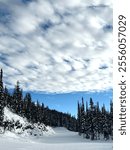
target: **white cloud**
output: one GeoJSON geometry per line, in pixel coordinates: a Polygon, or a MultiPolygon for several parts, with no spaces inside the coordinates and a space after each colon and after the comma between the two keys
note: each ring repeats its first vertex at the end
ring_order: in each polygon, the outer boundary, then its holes
{"type": "Polygon", "coordinates": [[[0,20],[0,53],[1,60],[0,66],[4,69],[6,84],[11,88],[17,80],[20,80],[23,89],[27,90],[31,90],[51,92],[62,92],[83,91],[106,90],[112,88],[112,31],[103,31],[104,26],[108,24],[112,25],[112,5],[111,1],[97,0],[85,1],[87,0],[74,0],[70,1],[68,0],[64,1],[58,0],[41,0],[33,1],[27,4],[23,4],[14,0],[11,2],[7,0],[0,3],[1,7],[4,5],[5,12],[9,10],[10,16],[8,23],[4,24],[0,20]],[[105,65],[107,66],[104,70],[100,67],[105,65]]]}

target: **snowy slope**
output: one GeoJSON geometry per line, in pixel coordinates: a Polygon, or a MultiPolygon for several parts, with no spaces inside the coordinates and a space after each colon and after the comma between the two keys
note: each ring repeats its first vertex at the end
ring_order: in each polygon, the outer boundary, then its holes
{"type": "Polygon", "coordinates": [[[32,124],[28,122],[26,118],[21,117],[18,115],[12,112],[11,112],[9,108],[5,107],[4,110],[4,122],[8,122],[9,125],[8,126],[5,131],[5,135],[10,129],[11,133],[9,135],[12,133],[18,134],[22,136],[22,137],[27,136],[40,136],[54,134],[54,132],[52,128],[48,126],[46,126],[43,124],[32,124]]]}
{"type": "Polygon", "coordinates": [[[4,110],[4,121],[8,120],[13,121],[14,119],[15,122],[19,120],[21,124],[26,124],[27,122],[27,120],[26,119],[19,116],[9,110],[9,108],[5,107],[4,110]]]}

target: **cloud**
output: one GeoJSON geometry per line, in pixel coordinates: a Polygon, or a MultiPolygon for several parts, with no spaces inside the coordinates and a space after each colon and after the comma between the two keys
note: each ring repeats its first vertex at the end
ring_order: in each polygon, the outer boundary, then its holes
{"type": "Polygon", "coordinates": [[[95,0],[88,1],[82,0],[63,1],[59,0],[22,0],[20,1],[12,0],[11,4],[9,0],[4,1],[0,0],[0,16],[4,17],[0,21],[0,56],[1,60],[0,65],[3,69],[5,73],[5,77],[4,78],[8,87],[12,88],[18,79],[19,80],[23,89],[26,90],[32,90],[50,92],[64,92],[106,90],[112,88],[112,62],[113,58],[112,47],[112,5],[111,1],[95,0]]]}

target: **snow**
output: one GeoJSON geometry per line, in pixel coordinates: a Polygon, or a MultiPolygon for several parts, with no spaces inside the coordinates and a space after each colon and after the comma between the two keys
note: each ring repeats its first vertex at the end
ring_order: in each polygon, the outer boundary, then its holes
{"type": "Polygon", "coordinates": [[[21,124],[24,124],[28,121],[24,118],[19,116],[12,112],[6,107],[4,109],[4,122],[6,120],[15,121],[15,122],[19,120],[21,124]]]}
{"type": "MultiPolygon", "coordinates": [[[[18,134],[21,134],[22,137],[31,136],[35,136],[39,137],[37,136],[49,135],[54,134],[54,130],[50,127],[49,126],[45,126],[44,124],[37,123],[33,124],[29,123],[26,118],[24,118],[12,112],[11,111],[9,108],[5,107],[4,110],[4,121],[7,121],[11,123],[11,126],[13,123],[14,128],[13,126],[13,130],[11,127],[11,132],[18,134]],[[32,128],[34,129],[30,129],[30,127],[32,128]]],[[[7,131],[8,133],[8,128],[5,133],[5,135],[7,131]]]]}
{"type": "MultiPolygon", "coordinates": [[[[17,132],[13,131],[5,131],[5,133],[4,134],[0,134],[0,149],[3,150],[112,150],[112,141],[92,141],[85,139],[82,137],[78,135],[78,133],[67,130],[66,128],[60,127],[55,128],[47,127],[44,125],[46,129],[45,131],[44,131],[39,128],[38,124],[35,124],[35,127],[33,133],[35,130],[35,134],[38,136],[30,135],[26,132],[29,130],[25,130],[22,134],[18,134],[17,132]],[[39,136],[38,132],[40,132],[42,131],[42,136],[39,136]]],[[[5,110],[5,118],[10,120],[15,119],[15,121],[19,120],[21,122],[19,123],[26,124],[27,122],[27,120],[11,112],[10,111],[7,107],[5,110]]]]}
{"type": "Polygon", "coordinates": [[[6,134],[2,135],[1,133],[0,137],[0,146],[1,150],[53,150],[51,149],[56,150],[112,150],[112,142],[107,142],[91,141],[84,139],[77,134],[77,133],[66,130],[68,129],[62,128],[54,128],[55,134],[51,135],[47,135],[40,137],[33,137],[35,138],[29,137],[27,138],[16,135],[14,133],[6,132],[6,134]]]}

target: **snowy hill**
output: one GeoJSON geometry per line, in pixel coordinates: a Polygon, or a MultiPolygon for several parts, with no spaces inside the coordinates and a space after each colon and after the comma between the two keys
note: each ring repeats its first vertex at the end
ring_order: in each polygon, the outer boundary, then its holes
{"type": "Polygon", "coordinates": [[[41,136],[45,135],[54,134],[54,132],[52,128],[48,126],[46,126],[43,124],[38,123],[36,124],[32,124],[27,121],[27,119],[20,116],[12,112],[11,112],[9,108],[5,107],[4,110],[4,122],[6,127],[5,128],[5,134],[9,133],[9,131],[12,132],[8,135],[11,135],[11,133],[16,134],[23,136],[41,136]]]}

